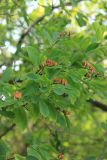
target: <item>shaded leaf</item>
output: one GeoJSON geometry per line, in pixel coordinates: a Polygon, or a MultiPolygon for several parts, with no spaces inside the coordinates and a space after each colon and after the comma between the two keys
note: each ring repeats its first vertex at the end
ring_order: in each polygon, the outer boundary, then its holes
{"type": "Polygon", "coordinates": [[[2,81],[7,82],[8,82],[10,78],[12,73],[12,69],[11,68],[7,68],[4,72],[2,76],[2,81]]]}
{"type": "Polygon", "coordinates": [[[44,117],[48,117],[49,115],[49,111],[48,106],[45,102],[45,101],[42,100],[39,102],[40,112],[44,117]]]}
{"type": "Polygon", "coordinates": [[[14,110],[15,116],[15,121],[18,126],[22,129],[25,129],[27,126],[27,118],[25,110],[22,108],[17,108],[14,110]]]}
{"type": "Polygon", "coordinates": [[[38,66],[40,62],[40,53],[39,53],[37,49],[36,51],[36,48],[29,46],[27,48],[28,55],[31,61],[34,65],[38,66]]]}

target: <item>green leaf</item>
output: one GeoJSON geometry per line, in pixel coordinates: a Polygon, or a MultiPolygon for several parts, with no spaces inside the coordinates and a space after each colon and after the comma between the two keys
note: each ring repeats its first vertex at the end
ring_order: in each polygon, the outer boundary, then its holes
{"type": "Polygon", "coordinates": [[[40,100],[39,105],[40,109],[40,113],[45,117],[48,117],[49,116],[49,112],[48,105],[44,102],[46,101],[40,100]]]}
{"type": "Polygon", "coordinates": [[[38,118],[39,114],[40,116],[40,111],[38,106],[36,105],[38,104],[33,104],[32,109],[32,114],[34,118],[38,118]]]}
{"type": "Polygon", "coordinates": [[[0,155],[0,160],[5,160],[7,158],[3,155],[0,155]]]}
{"type": "Polygon", "coordinates": [[[25,157],[24,157],[20,155],[16,154],[15,156],[15,160],[25,160],[25,157]]]}
{"type": "Polygon", "coordinates": [[[94,156],[90,156],[85,159],[87,160],[96,160],[98,159],[94,156]]]}
{"type": "Polygon", "coordinates": [[[87,17],[83,14],[79,12],[78,12],[75,18],[76,18],[76,20],[78,23],[80,27],[86,26],[87,21],[87,17]]]}
{"type": "Polygon", "coordinates": [[[5,145],[3,141],[1,139],[0,142],[0,154],[5,156],[6,154],[5,145]]]}
{"type": "Polygon", "coordinates": [[[2,140],[0,140],[0,160],[5,160],[6,158],[7,153],[10,151],[9,148],[6,143],[2,140]]]}
{"type": "Polygon", "coordinates": [[[12,74],[12,70],[9,66],[9,68],[7,68],[4,72],[2,76],[2,79],[1,80],[5,82],[8,82],[12,74]]]}
{"type": "Polygon", "coordinates": [[[97,72],[104,73],[104,68],[102,64],[95,64],[94,66],[97,72]]]}
{"type": "Polygon", "coordinates": [[[94,57],[96,61],[98,59],[96,58],[104,59],[107,55],[107,46],[103,45],[105,46],[100,46],[93,50],[94,51],[89,51],[87,52],[88,56],[90,53],[93,57],[93,59],[94,57]]]}
{"type": "Polygon", "coordinates": [[[37,160],[50,160],[51,156],[50,151],[54,151],[55,152],[54,146],[53,148],[51,145],[48,145],[44,143],[40,143],[40,144],[37,143],[35,144],[34,145],[29,147],[28,150],[28,155],[32,157],[33,159],[35,156],[35,160],[37,157],[37,160]]]}
{"type": "Polygon", "coordinates": [[[79,82],[84,76],[85,75],[87,71],[84,69],[77,69],[79,70],[75,69],[72,69],[69,73],[69,75],[73,82],[69,82],[71,83],[71,85],[75,83],[75,87],[76,86],[80,85],[79,82]],[[77,84],[76,85],[76,83],[77,83],[77,84]]]}
{"type": "Polygon", "coordinates": [[[50,116],[55,122],[57,118],[57,112],[54,106],[50,104],[49,107],[50,116]]]}
{"type": "Polygon", "coordinates": [[[27,48],[28,55],[33,65],[34,64],[36,66],[38,66],[40,63],[40,54],[36,48],[29,46],[27,48]]]}
{"type": "Polygon", "coordinates": [[[102,25],[101,26],[98,22],[94,22],[92,25],[92,29],[94,30],[96,39],[98,41],[102,41],[104,39],[103,34],[106,29],[106,27],[102,25]]]}
{"type": "Polygon", "coordinates": [[[99,45],[99,43],[91,43],[88,47],[86,51],[86,52],[89,51],[90,51],[97,48],[99,45]]]}
{"type": "Polygon", "coordinates": [[[67,127],[66,121],[64,115],[58,114],[57,115],[57,124],[58,122],[61,126],[66,127],[67,127]]]}
{"type": "Polygon", "coordinates": [[[65,86],[59,84],[55,84],[57,85],[54,85],[54,90],[53,88],[54,93],[56,93],[58,95],[63,95],[65,92],[65,86]]]}
{"type": "Polygon", "coordinates": [[[26,113],[24,109],[20,107],[21,108],[17,108],[14,110],[15,116],[15,121],[18,126],[22,129],[25,129],[27,126],[27,118],[26,113]]]}
{"type": "Polygon", "coordinates": [[[74,63],[78,63],[77,62],[82,60],[84,56],[84,55],[78,52],[78,54],[76,51],[74,54],[73,52],[70,60],[70,61],[73,66],[74,63]]]}
{"type": "Polygon", "coordinates": [[[53,40],[49,32],[44,28],[42,32],[44,38],[47,42],[47,43],[51,44],[53,41],[53,40]]]}
{"type": "Polygon", "coordinates": [[[46,6],[45,9],[45,13],[46,15],[50,15],[52,11],[52,8],[50,6],[46,6]]]}
{"type": "Polygon", "coordinates": [[[1,110],[0,113],[2,116],[9,117],[10,118],[14,118],[14,113],[10,111],[1,110]]]}
{"type": "MultiPolygon", "coordinates": [[[[28,157],[30,156],[33,157],[37,158],[38,160],[42,160],[41,156],[38,152],[38,148],[36,148],[32,146],[30,147],[29,147],[27,151],[29,156],[28,157]]],[[[28,160],[29,160],[29,159],[28,158],[28,160]]]]}
{"type": "Polygon", "coordinates": [[[78,2],[78,0],[70,0],[71,4],[74,6],[76,6],[78,2]]]}
{"type": "Polygon", "coordinates": [[[26,160],[40,160],[36,158],[37,157],[31,156],[27,156],[26,160]]]}
{"type": "Polygon", "coordinates": [[[60,4],[63,9],[64,7],[64,0],[60,0],[60,4]]]}
{"type": "Polygon", "coordinates": [[[75,103],[77,99],[80,95],[81,91],[80,93],[80,84],[78,83],[73,82],[75,81],[70,80],[71,85],[68,85],[67,89],[67,93],[69,96],[71,104],[74,104],[75,103]]]}
{"type": "Polygon", "coordinates": [[[107,122],[102,122],[101,125],[102,128],[107,131],[107,122]]]}
{"type": "Polygon", "coordinates": [[[70,131],[71,127],[71,123],[68,117],[66,116],[65,115],[66,125],[67,123],[67,127],[70,131]]]}

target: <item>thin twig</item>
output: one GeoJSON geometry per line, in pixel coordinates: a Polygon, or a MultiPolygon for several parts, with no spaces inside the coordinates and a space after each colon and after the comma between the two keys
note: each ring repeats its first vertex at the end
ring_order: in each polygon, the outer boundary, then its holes
{"type": "Polygon", "coordinates": [[[13,124],[8,128],[0,135],[0,139],[3,137],[9,132],[17,125],[15,124],[13,124]]]}
{"type": "Polygon", "coordinates": [[[12,160],[16,158],[12,157],[7,159],[5,160],[12,160]]]}
{"type": "MultiPolygon", "coordinates": [[[[24,33],[23,32],[17,44],[17,48],[16,53],[17,54],[25,37],[28,35],[32,28],[44,19],[47,15],[45,13],[44,15],[40,17],[32,23],[24,33]]],[[[59,5],[55,6],[52,6],[52,11],[57,8],[62,7],[59,5]]],[[[66,3],[63,5],[67,6],[71,5],[70,1],[69,3],[66,3]]],[[[45,7],[47,6],[43,6],[41,7],[45,7]]],[[[40,5],[40,4],[39,3],[39,5],[40,5]]]]}
{"type": "Polygon", "coordinates": [[[90,99],[90,100],[87,101],[93,105],[93,106],[101,109],[102,110],[107,112],[107,105],[95,100],[90,99]]]}
{"type": "Polygon", "coordinates": [[[18,50],[20,45],[21,45],[24,38],[28,35],[32,28],[40,22],[45,18],[45,15],[44,15],[40,17],[30,25],[26,31],[22,34],[17,44],[17,49],[16,54],[18,50]]]}

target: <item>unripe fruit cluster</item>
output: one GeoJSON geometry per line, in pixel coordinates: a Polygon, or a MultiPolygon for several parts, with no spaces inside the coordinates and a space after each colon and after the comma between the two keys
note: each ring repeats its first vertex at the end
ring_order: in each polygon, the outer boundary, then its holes
{"type": "Polygon", "coordinates": [[[50,59],[47,59],[44,64],[44,66],[52,67],[53,66],[57,66],[58,64],[58,63],[50,59]]]}
{"type": "Polygon", "coordinates": [[[59,35],[61,37],[65,37],[65,36],[69,37],[74,33],[70,31],[63,31],[65,32],[60,32],[59,35]]]}
{"type": "Polygon", "coordinates": [[[96,72],[95,68],[88,62],[86,61],[85,60],[82,64],[83,68],[88,69],[88,71],[85,75],[85,77],[90,78],[90,79],[94,77],[98,77],[99,76],[99,72],[96,72]]]}
{"type": "MultiPolygon", "coordinates": [[[[44,62],[43,66],[54,67],[52,66],[57,66],[58,64],[58,63],[50,59],[48,59],[44,62]]],[[[54,80],[53,78],[53,83],[55,84],[59,84],[66,85],[68,83],[66,79],[59,78],[55,78],[54,80]]]]}
{"type": "Polygon", "coordinates": [[[68,81],[64,79],[60,78],[55,78],[54,80],[53,78],[53,83],[58,84],[67,85],[68,83],[68,81]]]}

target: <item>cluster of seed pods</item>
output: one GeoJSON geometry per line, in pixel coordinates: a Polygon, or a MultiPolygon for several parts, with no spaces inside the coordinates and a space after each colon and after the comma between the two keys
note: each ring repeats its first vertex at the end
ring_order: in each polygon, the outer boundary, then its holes
{"type": "Polygon", "coordinates": [[[99,76],[99,72],[96,71],[93,65],[92,66],[89,62],[85,61],[82,63],[83,68],[87,69],[88,70],[86,74],[85,73],[85,77],[91,79],[95,77],[98,77],[99,76]]]}

